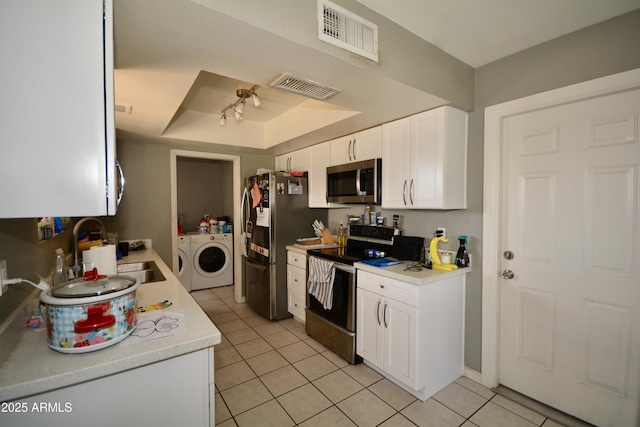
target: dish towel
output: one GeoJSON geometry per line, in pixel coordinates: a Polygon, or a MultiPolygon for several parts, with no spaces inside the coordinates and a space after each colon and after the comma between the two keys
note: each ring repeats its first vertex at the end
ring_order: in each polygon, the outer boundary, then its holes
{"type": "Polygon", "coordinates": [[[308,289],[309,293],[315,297],[323,306],[325,310],[330,310],[332,307],[333,291],[333,285],[335,273],[334,263],[319,258],[313,257],[309,257],[309,266],[308,289]]]}

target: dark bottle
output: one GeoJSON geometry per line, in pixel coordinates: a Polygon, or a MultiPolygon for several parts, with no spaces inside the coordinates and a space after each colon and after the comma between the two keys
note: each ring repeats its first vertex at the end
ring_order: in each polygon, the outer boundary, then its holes
{"type": "Polygon", "coordinates": [[[468,237],[466,235],[462,235],[458,237],[460,245],[456,255],[456,261],[455,259],[456,264],[459,268],[462,267],[469,267],[469,256],[465,245],[467,241],[468,237]]]}

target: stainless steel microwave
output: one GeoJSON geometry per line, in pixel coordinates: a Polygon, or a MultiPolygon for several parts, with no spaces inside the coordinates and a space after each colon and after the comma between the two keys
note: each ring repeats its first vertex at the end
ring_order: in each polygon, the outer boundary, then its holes
{"type": "Polygon", "coordinates": [[[362,161],[335,166],[327,167],[327,201],[333,203],[362,204],[368,204],[377,205],[381,204],[381,188],[382,184],[381,175],[381,158],[362,161]]]}

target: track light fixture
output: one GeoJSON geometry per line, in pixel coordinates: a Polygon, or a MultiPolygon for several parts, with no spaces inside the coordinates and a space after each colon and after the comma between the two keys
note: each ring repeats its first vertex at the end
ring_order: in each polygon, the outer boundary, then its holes
{"type": "Polygon", "coordinates": [[[237,89],[236,93],[238,100],[224,108],[221,113],[220,126],[226,126],[226,111],[229,110],[233,111],[236,121],[242,121],[244,117],[243,115],[244,111],[244,106],[247,98],[251,97],[254,107],[260,107],[262,103],[255,91],[258,85],[254,85],[251,89],[237,89]]]}

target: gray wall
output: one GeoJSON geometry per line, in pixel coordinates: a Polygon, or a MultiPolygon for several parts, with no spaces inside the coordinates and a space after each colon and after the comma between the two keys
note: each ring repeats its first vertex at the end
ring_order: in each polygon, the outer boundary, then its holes
{"type": "Polygon", "coordinates": [[[230,223],[234,223],[233,188],[233,162],[220,160],[177,157],[177,212],[183,226],[184,232],[196,232],[204,214],[208,214],[212,219],[224,216],[228,217],[230,223]]]}

